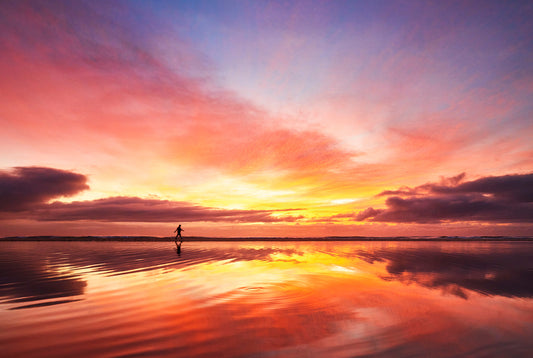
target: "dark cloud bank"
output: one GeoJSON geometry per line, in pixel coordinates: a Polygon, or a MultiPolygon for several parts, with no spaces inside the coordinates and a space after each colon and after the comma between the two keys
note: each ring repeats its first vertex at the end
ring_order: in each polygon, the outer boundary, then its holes
{"type": "MultiPolygon", "coordinates": [[[[56,201],[48,204],[51,199],[71,196],[89,188],[87,184],[87,178],[83,175],[67,171],[50,168],[38,167],[17,167],[10,171],[0,172],[0,212],[4,218],[26,218],[44,221],[66,221],[89,220],[113,222],[191,222],[200,221],[223,222],[258,222],[297,221],[301,216],[284,215],[280,217],[273,215],[281,211],[271,210],[231,210],[201,206],[194,203],[132,197],[113,197],[89,201],[81,201],[66,203],[56,201]]],[[[292,210],[282,210],[287,212],[292,210]]]]}
{"type": "MultiPolygon", "coordinates": [[[[68,221],[89,220],[113,222],[195,222],[200,221],[223,222],[291,222],[304,218],[297,215],[285,215],[292,210],[232,210],[201,206],[194,203],[132,197],[112,197],[89,201],[81,201],[66,203],[51,200],[74,195],[89,188],[86,176],[73,172],[51,168],[39,167],[16,167],[9,171],[0,171],[0,210],[1,218],[24,218],[45,221],[68,221]],[[277,216],[277,212],[286,214],[277,216]]],[[[444,179],[439,183],[429,183],[413,188],[407,187],[382,192],[378,196],[386,197],[386,209],[369,208],[348,217],[361,221],[411,223],[433,223],[463,221],[491,222],[498,223],[533,223],[533,173],[486,177],[471,181],[464,181],[464,174],[444,179]]]]}
{"type": "Polygon", "coordinates": [[[17,167],[10,171],[0,171],[0,212],[11,212],[24,211],[58,197],[66,197],[74,195],[90,187],[86,184],[87,178],[83,175],[67,171],[49,168],[39,167],[17,167]]]}
{"type": "Polygon", "coordinates": [[[387,197],[386,202],[387,208],[383,209],[369,208],[354,215],[355,220],[361,221],[411,223],[436,223],[452,221],[470,221],[504,223],[533,223],[533,173],[486,177],[471,181],[463,182],[465,174],[464,173],[455,177],[444,179],[439,183],[429,183],[414,188],[404,187],[397,190],[385,191],[377,195],[387,197]]]}

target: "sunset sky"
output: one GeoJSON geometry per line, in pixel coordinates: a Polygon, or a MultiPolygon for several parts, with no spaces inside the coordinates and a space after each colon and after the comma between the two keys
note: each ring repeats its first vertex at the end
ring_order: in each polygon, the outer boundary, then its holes
{"type": "Polygon", "coordinates": [[[0,2],[0,235],[170,235],[179,222],[185,229],[184,236],[306,236],[349,235],[385,236],[414,235],[532,235],[533,229],[533,1],[74,1],[13,1],[0,2]]]}

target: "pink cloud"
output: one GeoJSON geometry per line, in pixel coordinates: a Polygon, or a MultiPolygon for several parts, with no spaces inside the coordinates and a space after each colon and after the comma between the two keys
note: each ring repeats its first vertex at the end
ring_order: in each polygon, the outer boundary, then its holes
{"type": "Polygon", "coordinates": [[[283,119],[271,115],[233,93],[220,88],[209,78],[210,70],[203,62],[196,65],[204,76],[197,77],[190,67],[195,65],[190,59],[184,68],[172,67],[156,55],[177,56],[185,53],[189,59],[202,57],[185,42],[179,42],[166,54],[155,52],[150,38],[128,33],[109,17],[102,16],[103,10],[85,4],[82,8],[59,5],[57,9],[46,8],[42,12],[29,4],[12,5],[13,20],[2,27],[6,35],[1,70],[5,80],[1,86],[9,99],[0,111],[4,122],[13,132],[10,137],[18,142],[22,155],[32,156],[37,162],[51,158],[68,162],[74,157],[84,158],[80,165],[91,165],[91,157],[81,153],[89,150],[103,166],[131,168],[136,171],[146,163],[158,162],[170,167],[190,164],[192,170],[203,167],[216,168],[232,175],[244,175],[266,171],[281,171],[280,179],[287,175],[302,177],[350,166],[353,153],[340,147],[334,138],[313,130],[299,131],[283,126],[283,119]],[[41,147],[42,158],[33,150],[41,147]],[[16,25],[23,20],[26,26],[16,25]]]}

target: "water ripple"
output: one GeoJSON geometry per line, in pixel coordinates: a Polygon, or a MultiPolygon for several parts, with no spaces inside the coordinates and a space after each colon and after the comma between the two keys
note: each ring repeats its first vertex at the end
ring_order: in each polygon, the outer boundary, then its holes
{"type": "Polygon", "coordinates": [[[169,243],[42,243],[8,243],[0,249],[0,308],[2,315],[0,342],[5,356],[43,357],[66,357],[77,356],[122,357],[156,356],[165,357],[290,357],[313,356],[342,357],[375,356],[467,356],[472,357],[521,356],[532,350],[533,310],[531,282],[533,244],[525,243],[510,247],[500,243],[477,245],[386,243],[185,243],[180,256],[169,243]]]}

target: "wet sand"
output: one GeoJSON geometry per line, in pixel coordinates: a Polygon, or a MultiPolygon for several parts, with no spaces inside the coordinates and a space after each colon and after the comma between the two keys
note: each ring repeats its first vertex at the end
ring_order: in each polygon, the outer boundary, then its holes
{"type": "Polygon", "coordinates": [[[321,242],[184,242],[181,254],[177,255],[173,242],[26,242],[6,241],[0,247],[0,345],[5,356],[44,357],[70,357],[74,356],[115,357],[155,356],[166,357],[313,357],[317,356],[338,357],[402,357],[419,356],[448,357],[461,356],[478,357],[525,356],[533,350],[533,242],[427,242],[394,241],[360,242],[325,241],[321,242]]]}

